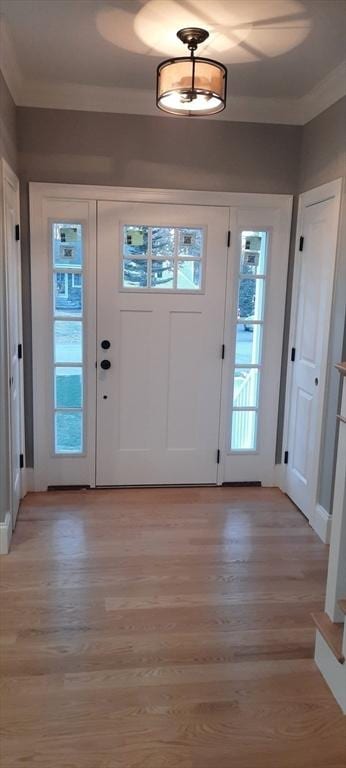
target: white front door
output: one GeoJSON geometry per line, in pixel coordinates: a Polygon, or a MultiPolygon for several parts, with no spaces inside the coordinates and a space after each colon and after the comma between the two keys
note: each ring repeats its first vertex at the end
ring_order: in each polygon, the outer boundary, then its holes
{"type": "Polygon", "coordinates": [[[221,379],[227,256],[227,237],[229,210],[225,208],[179,205],[103,202],[98,204],[97,351],[97,422],[96,485],[184,484],[217,483],[221,379]]]}
{"type": "Polygon", "coordinates": [[[301,228],[302,236],[297,254],[294,299],[292,310],[293,321],[292,346],[292,377],[291,381],[286,486],[287,493],[307,517],[311,518],[316,500],[322,418],[331,307],[339,209],[339,199],[334,195],[327,196],[322,188],[320,202],[316,191],[310,200],[308,192],[301,200],[301,228]]]}
{"type": "Polygon", "coordinates": [[[6,278],[7,312],[8,364],[9,378],[9,390],[10,462],[10,498],[12,522],[14,528],[18,512],[21,495],[21,486],[22,440],[22,331],[21,308],[21,273],[19,235],[19,212],[18,179],[4,163],[3,181],[4,187],[4,222],[6,278]]]}

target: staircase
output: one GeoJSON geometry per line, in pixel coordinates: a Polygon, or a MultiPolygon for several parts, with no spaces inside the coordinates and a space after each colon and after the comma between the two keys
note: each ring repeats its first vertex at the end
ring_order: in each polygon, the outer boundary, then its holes
{"type": "Polygon", "coordinates": [[[325,612],[317,613],[311,615],[317,628],[320,633],[335,657],[339,664],[344,664],[345,658],[343,647],[344,628],[345,624],[341,622],[340,623],[332,622],[329,617],[325,612]]]}
{"type": "Polygon", "coordinates": [[[346,714],[346,584],[346,362],[336,366],[343,378],[343,391],[341,412],[338,418],[340,423],[334,493],[331,536],[328,569],[325,612],[312,615],[317,629],[316,634],[315,659],[316,663],[338,702],[344,714],[346,714]]]}

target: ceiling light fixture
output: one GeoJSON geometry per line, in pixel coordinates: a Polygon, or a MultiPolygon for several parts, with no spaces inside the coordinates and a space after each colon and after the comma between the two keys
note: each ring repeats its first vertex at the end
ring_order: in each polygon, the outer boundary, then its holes
{"type": "Polygon", "coordinates": [[[196,48],[209,37],[209,33],[203,29],[190,27],[182,29],[177,32],[178,38],[187,46],[191,53],[190,58],[185,57],[173,58],[161,62],[157,69],[157,106],[163,111],[178,115],[192,116],[205,115],[211,115],[222,111],[226,105],[227,70],[224,65],[211,59],[195,56],[196,48]]]}

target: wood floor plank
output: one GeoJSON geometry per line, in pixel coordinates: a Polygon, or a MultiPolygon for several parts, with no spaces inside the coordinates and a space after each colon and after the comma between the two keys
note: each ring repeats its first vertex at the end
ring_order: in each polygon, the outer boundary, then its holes
{"type": "Polygon", "coordinates": [[[29,494],[22,505],[10,556],[0,559],[1,768],[175,768],[344,768],[346,761],[346,721],[313,662],[315,632],[311,615],[323,610],[328,551],[290,501],[276,489],[242,488],[174,488],[170,489],[129,489],[29,494]]]}

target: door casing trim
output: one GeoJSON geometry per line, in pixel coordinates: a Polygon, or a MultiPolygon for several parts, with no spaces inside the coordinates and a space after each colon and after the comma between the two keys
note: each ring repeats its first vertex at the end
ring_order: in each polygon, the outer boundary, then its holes
{"type": "MultiPolygon", "coordinates": [[[[249,193],[222,192],[166,189],[123,187],[53,183],[29,182],[29,189],[31,233],[31,252],[34,253],[37,246],[37,233],[39,229],[37,217],[42,209],[43,201],[48,199],[90,201],[139,202],[143,203],[189,205],[214,207],[267,209],[274,208],[281,211],[283,216],[290,222],[291,216],[293,196],[281,194],[249,193]]],[[[220,438],[221,460],[219,467],[217,484],[223,484],[223,464],[222,460],[224,428],[220,423],[220,438]]],[[[42,482],[39,478],[38,468],[34,468],[33,487],[37,490],[43,490],[42,482]]],[[[266,484],[275,485],[275,466],[273,466],[272,479],[266,484]]],[[[33,343],[33,367],[35,371],[35,343],[33,343]]]]}
{"type": "MultiPolygon", "coordinates": [[[[5,393],[5,397],[8,403],[9,421],[8,419],[9,481],[11,523],[11,532],[14,527],[15,523],[12,501],[12,458],[11,407],[10,393],[8,384],[10,363],[9,340],[9,307],[8,284],[8,254],[6,244],[6,224],[5,220],[6,188],[6,183],[10,184],[14,189],[16,201],[16,209],[18,220],[20,226],[20,206],[19,179],[11,167],[3,157],[1,164],[1,184],[3,196],[3,201],[1,214],[3,231],[2,234],[4,254],[5,289],[6,342],[6,360],[5,364],[7,369],[7,389],[5,393]]],[[[18,316],[19,326],[21,333],[22,355],[19,367],[19,394],[20,424],[20,451],[23,456],[24,468],[25,466],[25,427],[24,404],[24,379],[23,370],[25,350],[24,351],[23,336],[22,295],[22,277],[21,260],[19,257],[19,268],[18,279],[16,288],[18,301],[18,316]]],[[[26,495],[25,474],[25,469],[20,469],[20,499],[26,495]]],[[[17,245],[20,257],[21,242],[20,239],[17,245]]]]}

